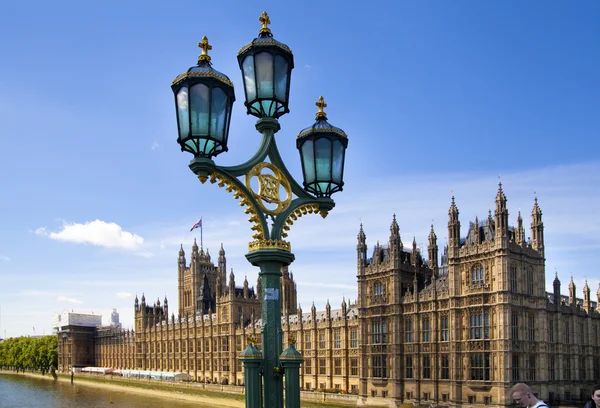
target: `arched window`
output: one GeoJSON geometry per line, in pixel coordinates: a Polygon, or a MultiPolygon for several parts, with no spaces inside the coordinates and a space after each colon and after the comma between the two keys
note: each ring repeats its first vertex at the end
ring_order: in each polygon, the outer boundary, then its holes
{"type": "Polygon", "coordinates": [[[472,284],[475,285],[483,285],[484,283],[484,275],[485,277],[483,266],[480,264],[476,264],[473,268],[471,272],[472,284]]]}

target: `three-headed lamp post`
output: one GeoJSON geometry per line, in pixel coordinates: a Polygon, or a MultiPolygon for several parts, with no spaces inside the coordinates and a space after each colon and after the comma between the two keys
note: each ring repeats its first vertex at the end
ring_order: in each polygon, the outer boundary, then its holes
{"type": "Polygon", "coordinates": [[[294,259],[290,243],[284,239],[295,220],[306,214],[317,213],[325,217],[335,204],[330,197],[334,193],[342,190],[345,153],[348,141],[347,135],[340,129],[329,124],[324,109],[326,105],[321,96],[317,103],[318,110],[315,123],[298,134],[296,142],[300,155],[304,179],[302,187],[292,177],[280,157],[274,135],[280,128],[278,118],[289,111],[288,107],[293,54],[287,46],[275,40],[268,26],[271,22],[264,11],[259,18],[262,25],[259,36],[239,51],[238,62],[242,72],[247,113],[257,117],[256,128],[262,135],[262,141],[256,153],[243,164],[226,167],[216,165],[212,158],[228,150],[227,144],[232,108],[235,98],[233,85],[228,77],[213,68],[208,52],[212,47],[205,36],[198,45],[202,50],[197,64],[176,78],[171,85],[175,98],[178,129],[178,141],[182,150],[193,154],[189,167],[202,183],[209,181],[225,188],[245,209],[254,232],[246,257],[253,265],[260,267],[262,309],[261,350],[257,348],[254,340],[249,338],[248,347],[239,355],[244,364],[247,408],[283,408],[283,386],[285,377],[285,407],[300,407],[300,379],[299,372],[302,356],[295,348],[292,338],[286,351],[282,350],[281,305],[281,268],[291,263],[294,259]]]}

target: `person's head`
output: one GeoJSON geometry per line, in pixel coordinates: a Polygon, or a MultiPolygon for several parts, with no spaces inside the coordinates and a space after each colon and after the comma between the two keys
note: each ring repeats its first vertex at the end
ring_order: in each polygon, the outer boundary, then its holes
{"type": "Polygon", "coordinates": [[[592,400],[595,402],[596,406],[596,407],[600,408],[600,384],[593,387],[592,392],[592,400]]]}
{"type": "Polygon", "coordinates": [[[531,388],[527,385],[523,383],[518,383],[511,388],[511,395],[516,404],[522,406],[529,406],[534,405],[538,401],[536,397],[532,394],[531,388]]]}

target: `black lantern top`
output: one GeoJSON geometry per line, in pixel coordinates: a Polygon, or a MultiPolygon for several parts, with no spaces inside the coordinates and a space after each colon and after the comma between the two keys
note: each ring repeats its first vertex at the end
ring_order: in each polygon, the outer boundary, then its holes
{"type": "Polygon", "coordinates": [[[303,171],[305,190],[314,194],[318,197],[329,197],[334,193],[343,189],[343,173],[345,158],[345,152],[348,142],[348,137],[343,130],[328,123],[324,109],[326,105],[322,95],[316,103],[318,110],[315,123],[311,126],[301,131],[297,137],[297,147],[300,153],[303,171]]]}
{"type": "Polygon", "coordinates": [[[182,151],[187,151],[193,154],[195,158],[202,157],[211,158],[227,150],[227,143],[232,107],[235,98],[233,84],[226,75],[212,68],[211,59],[207,51],[213,49],[205,35],[198,45],[202,50],[202,54],[198,58],[198,64],[190,68],[184,73],[174,79],[171,86],[175,96],[179,134],[178,142],[181,146],[182,151]]]}
{"type": "Polygon", "coordinates": [[[268,27],[270,20],[267,13],[263,12],[259,19],[262,25],[258,37],[241,49],[238,54],[238,61],[243,73],[244,86],[246,101],[247,113],[260,118],[267,117],[277,118],[290,111],[288,107],[291,72],[293,68],[293,54],[288,46],[274,39],[271,31],[268,27]]]}

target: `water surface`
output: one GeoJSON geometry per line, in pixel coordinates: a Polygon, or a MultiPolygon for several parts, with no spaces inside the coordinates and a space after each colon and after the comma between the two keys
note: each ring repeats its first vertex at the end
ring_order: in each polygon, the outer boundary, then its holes
{"type": "Polygon", "coordinates": [[[205,408],[214,407],[215,405],[205,405],[195,402],[151,396],[145,396],[141,394],[105,389],[100,389],[76,383],[72,385],[67,382],[63,382],[0,374],[0,408],[192,408],[205,408]]]}

